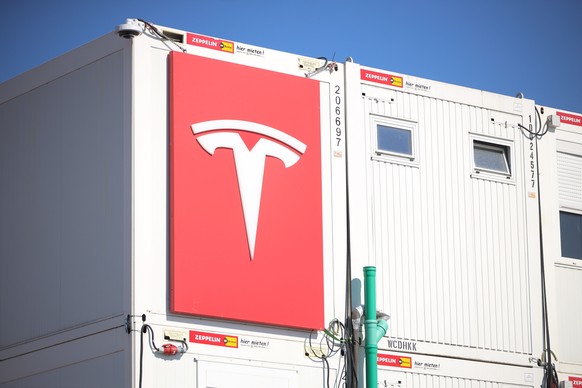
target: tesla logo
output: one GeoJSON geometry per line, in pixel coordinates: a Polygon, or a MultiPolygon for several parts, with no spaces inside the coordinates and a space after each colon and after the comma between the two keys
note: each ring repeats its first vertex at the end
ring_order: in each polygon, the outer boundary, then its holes
{"type": "Polygon", "coordinates": [[[293,166],[300,159],[300,155],[306,151],[306,145],[285,133],[271,127],[253,122],[236,120],[214,120],[197,123],[190,126],[202,148],[211,155],[219,148],[233,149],[234,158],[245,223],[249,252],[252,261],[254,254],[265,162],[267,156],[274,157],[282,161],[286,168],[293,166]],[[237,131],[252,132],[264,136],[249,150],[237,131]]]}

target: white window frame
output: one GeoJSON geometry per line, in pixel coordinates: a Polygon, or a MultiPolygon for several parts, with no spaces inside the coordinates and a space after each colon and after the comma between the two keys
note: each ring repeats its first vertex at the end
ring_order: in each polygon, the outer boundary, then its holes
{"type": "Polygon", "coordinates": [[[418,166],[419,159],[418,156],[418,123],[414,121],[385,116],[374,114],[370,114],[372,141],[372,158],[376,160],[413,166],[418,166]],[[411,154],[405,154],[387,150],[380,148],[378,142],[378,125],[389,127],[410,132],[411,154]]]}
{"type": "Polygon", "coordinates": [[[491,180],[506,183],[515,183],[515,173],[514,146],[512,141],[505,139],[491,137],[475,134],[470,134],[470,141],[471,165],[472,166],[471,177],[475,178],[491,180]],[[503,171],[477,166],[475,160],[475,152],[476,148],[489,149],[496,151],[500,151],[504,156],[504,160],[507,170],[508,171],[503,171]]]}

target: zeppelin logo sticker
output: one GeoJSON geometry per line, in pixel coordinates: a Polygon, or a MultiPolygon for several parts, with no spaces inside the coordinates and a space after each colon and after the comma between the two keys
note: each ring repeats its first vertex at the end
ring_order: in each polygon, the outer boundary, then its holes
{"type": "Polygon", "coordinates": [[[308,329],[323,328],[323,245],[320,92],[320,81],[173,51],[169,56],[170,86],[170,307],[173,312],[213,318],[308,329]]]}
{"type": "Polygon", "coordinates": [[[187,33],[187,43],[191,45],[207,48],[215,50],[222,51],[230,53],[234,53],[234,43],[230,41],[222,40],[209,37],[191,33],[187,33]]]}
{"type": "Polygon", "coordinates": [[[238,336],[229,336],[220,334],[216,334],[204,332],[194,331],[190,331],[189,338],[190,343],[197,343],[201,344],[217,346],[234,348],[238,348],[238,336]]]}
{"type": "Polygon", "coordinates": [[[571,124],[573,125],[582,126],[582,116],[577,115],[568,113],[561,112],[557,112],[555,113],[559,116],[561,124],[562,123],[571,124]]]}
{"type": "Polygon", "coordinates": [[[403,78],[400,76],[377,72],[364,69],[361,69],[361,80],[368,81],[387,85],[402,88],[403,86],[403,78]]]}
{"type": "Polygon", "coordinates": [[[412,368],[411,358],[409,357],[401,356],[386,354],[378,354],[377,361],[378,365],[395,367],[402,368],[412,368]]]}

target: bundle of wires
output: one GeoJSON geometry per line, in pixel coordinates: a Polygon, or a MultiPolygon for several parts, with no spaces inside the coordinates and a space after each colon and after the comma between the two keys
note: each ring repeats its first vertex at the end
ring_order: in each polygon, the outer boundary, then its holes
{"type": "Polygon", "coordinates": [[[175,40],[167,36],[162,32],[160,32],[156,26],[142,19],[137,18],[137,20],[143,23],[145,27],[148,30],[163,41],[169,41],[175,44],[175,46],[179,48],[182,52],[186,52],[186,51],[183,47],[179,46],[175,40]]]}
{"type": "Polygon", "coordinates": [[[331,388],[329,359],[336,355],[339,351],[342,356],[339,361],[338,368],[338,372],[333,383],[333,387],[345,386],[345,379],[346,363],[343,359],[347,352],[347,345],[350,341],[346,336],[346,332],[344,324],[337,319],[333,319],[326,328],[318,332],[312,331],[306,343],[306,355],[312,360],[323,364],[324,377],[325,377],[327,388],[331,388]],[[342,379],[343,383],[340,383],[340,378],[342,379]]]}

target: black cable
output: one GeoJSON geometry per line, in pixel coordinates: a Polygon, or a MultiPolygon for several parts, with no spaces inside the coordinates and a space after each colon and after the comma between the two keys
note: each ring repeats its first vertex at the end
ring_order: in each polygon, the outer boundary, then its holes
{"type": "Polygon", "coordinates": [[[140,339],[140,356],[139,375],[139,388],[142,388],[142,382],[143,362],[143,334],[144,336],[143,326],[141,330],[139,331],[141,332],[140,339]]]}
{"type": "Polygon", "coordinates": [[[340,352],[342,357],[339,360],[338,368],[333,387],[338,387],[338,381],[343,381],[345,387],[346,361],[342,362],[342,358],[348,354],[346,347],[349,343],[346,337],[345,325],[337,319],[333,319],[330,323],[327,328],[322,331],[322,337],[318,340],[319,344],[314,344],[313,337],[316,331],[312,329],[305,345],[310,347],[306,354],[312,361],[321,362],[327,386],[327,388],[331,388],[331,371],[328,359],[340,352]],[[315,349],[314,345],[319,347],[315,349]]]}
{"type": "Polygon", "coordinates": [[[127,326],[124,324],[109,328],[108,328],[95,332],[66,340],[42,347],[29,351],[22,353],[17,354],[12,356],[0,359],[0,363],[6,361],[19,357],[25,356],[35,352],[52,348],[66,344],[83,339],[100,334],[104,333],[108,331],[114,330],[127,326]]]}
{"type": "Polygon", "coordinates": [[[323,60],[325,61],[323,65],[317,69],[315,70],[317,71],[321,70],[327,67],[328,63],[328,59],[325,57],[319,57],[316,59],[323,60]]]}
{"type": "MultiPolygon", "coordinates": [[[[352,301],[351,296],[352,292],[351,283],[351,235],[350,228],[351,224],[350,219],[349,179],[348,147],[348,127],[346,122],[344,134],[345,154],[345,185],[346,207],[346,268],[345,311],[345,329],[347,341],[345,348],[346,366],[346,388],[358,388],[356,368],[353,357],[354,356],[353,341],[350,339],[353,338],[352,314],[352,301]],[[355,379],[355,385],[353,383],[355,379]]],[[[344,89],[344,101],[345,103],[346,94],[344,89]]]]}
{"type": "Polygon", "coordinates": [[[525,126],[521,124],[517,124],[520,129],[525,130],[529,134],[531,138],[541,139],[548,132],[549,128],[546,122],[543,126],[542,123],[541,116],[539,110],[535,106],[535,112],[536,114],[534,119],[535,121],[535,126],[534,130],[531,130],[525,126]]]}
{"type": "Polygon", "coordinates": [[[162,33],[152,24],[142,19],[136,19],[141,22],[151,31],[163,40],[172,40],[166,36],[162,33]]]}
{"type": "Polygon", "coordinates": [[[324,364],[324,370],[327,369],[327,388],[330,388],[330,370],[329,363],[326,357],[323,358],[324,364]]]}
{"type": "Polygon", "coordinates": [[[182,343],[183,347],[184,345],[184,353],[186,353],[189,349],[187,342],[185,341],[180,340],[179,342],[182,343]]]}
{"type": "MultiPolygon", "coordinates": [[[[143,340],[144,334],[149,333],[148,337],[149,341],[150,347],[156,351],[159,351],[159,348],[155,345],[154,336],[154,331],[150,325],[144,323],[140,330],[141,334],[140,335],[140,354],[139,377],[139,388],[143,387],[142,386],[143,359],[143,340]]],[[[145,315],[143,315],[141,319],[145,321],[145,315]]],[[[183,343],[185,341],[179,341],[183,343]]],[[[187,350],[187,344],[186,347],[187,350]]]]}
{"type": "Polygon", "coordinates": [[[149,342],[151,348],[157,351],[159,351],[159,348],[155,345],[154,336],[154,332],[151,326],[147,324],[143,323],[141,331],[142,331],[142,334],[147,332],[148,330],[150,334],[150,336],[148,336],[149,342]]]}
{"type": "MultiPolygon", "coordinates": [[[[539,136],[535,136],[532,140],[535,140],[536,164],[536,168],[538,185],[537,189],[538,205],[538,219],[540,259],[541,294],[542,300],[542,320],[543,342],[545,358],[544,371],[544,378],[542,384],[542,388],[549,388],[553,386],[554,377],[557,385],[558,378],[557,373],[552,363],[552,353],[551,349],[547,300],[547,295],[545,269],[544,249],[543,238],[542,219],[541,196],[541,188],[539,168],[538,139],[547,133],[547,130],[539,136]]],[[[536,107],[536,113],[539,113],[536,107]]],[[[541,124],[541,116],[539,119],[541,124]]]]}

